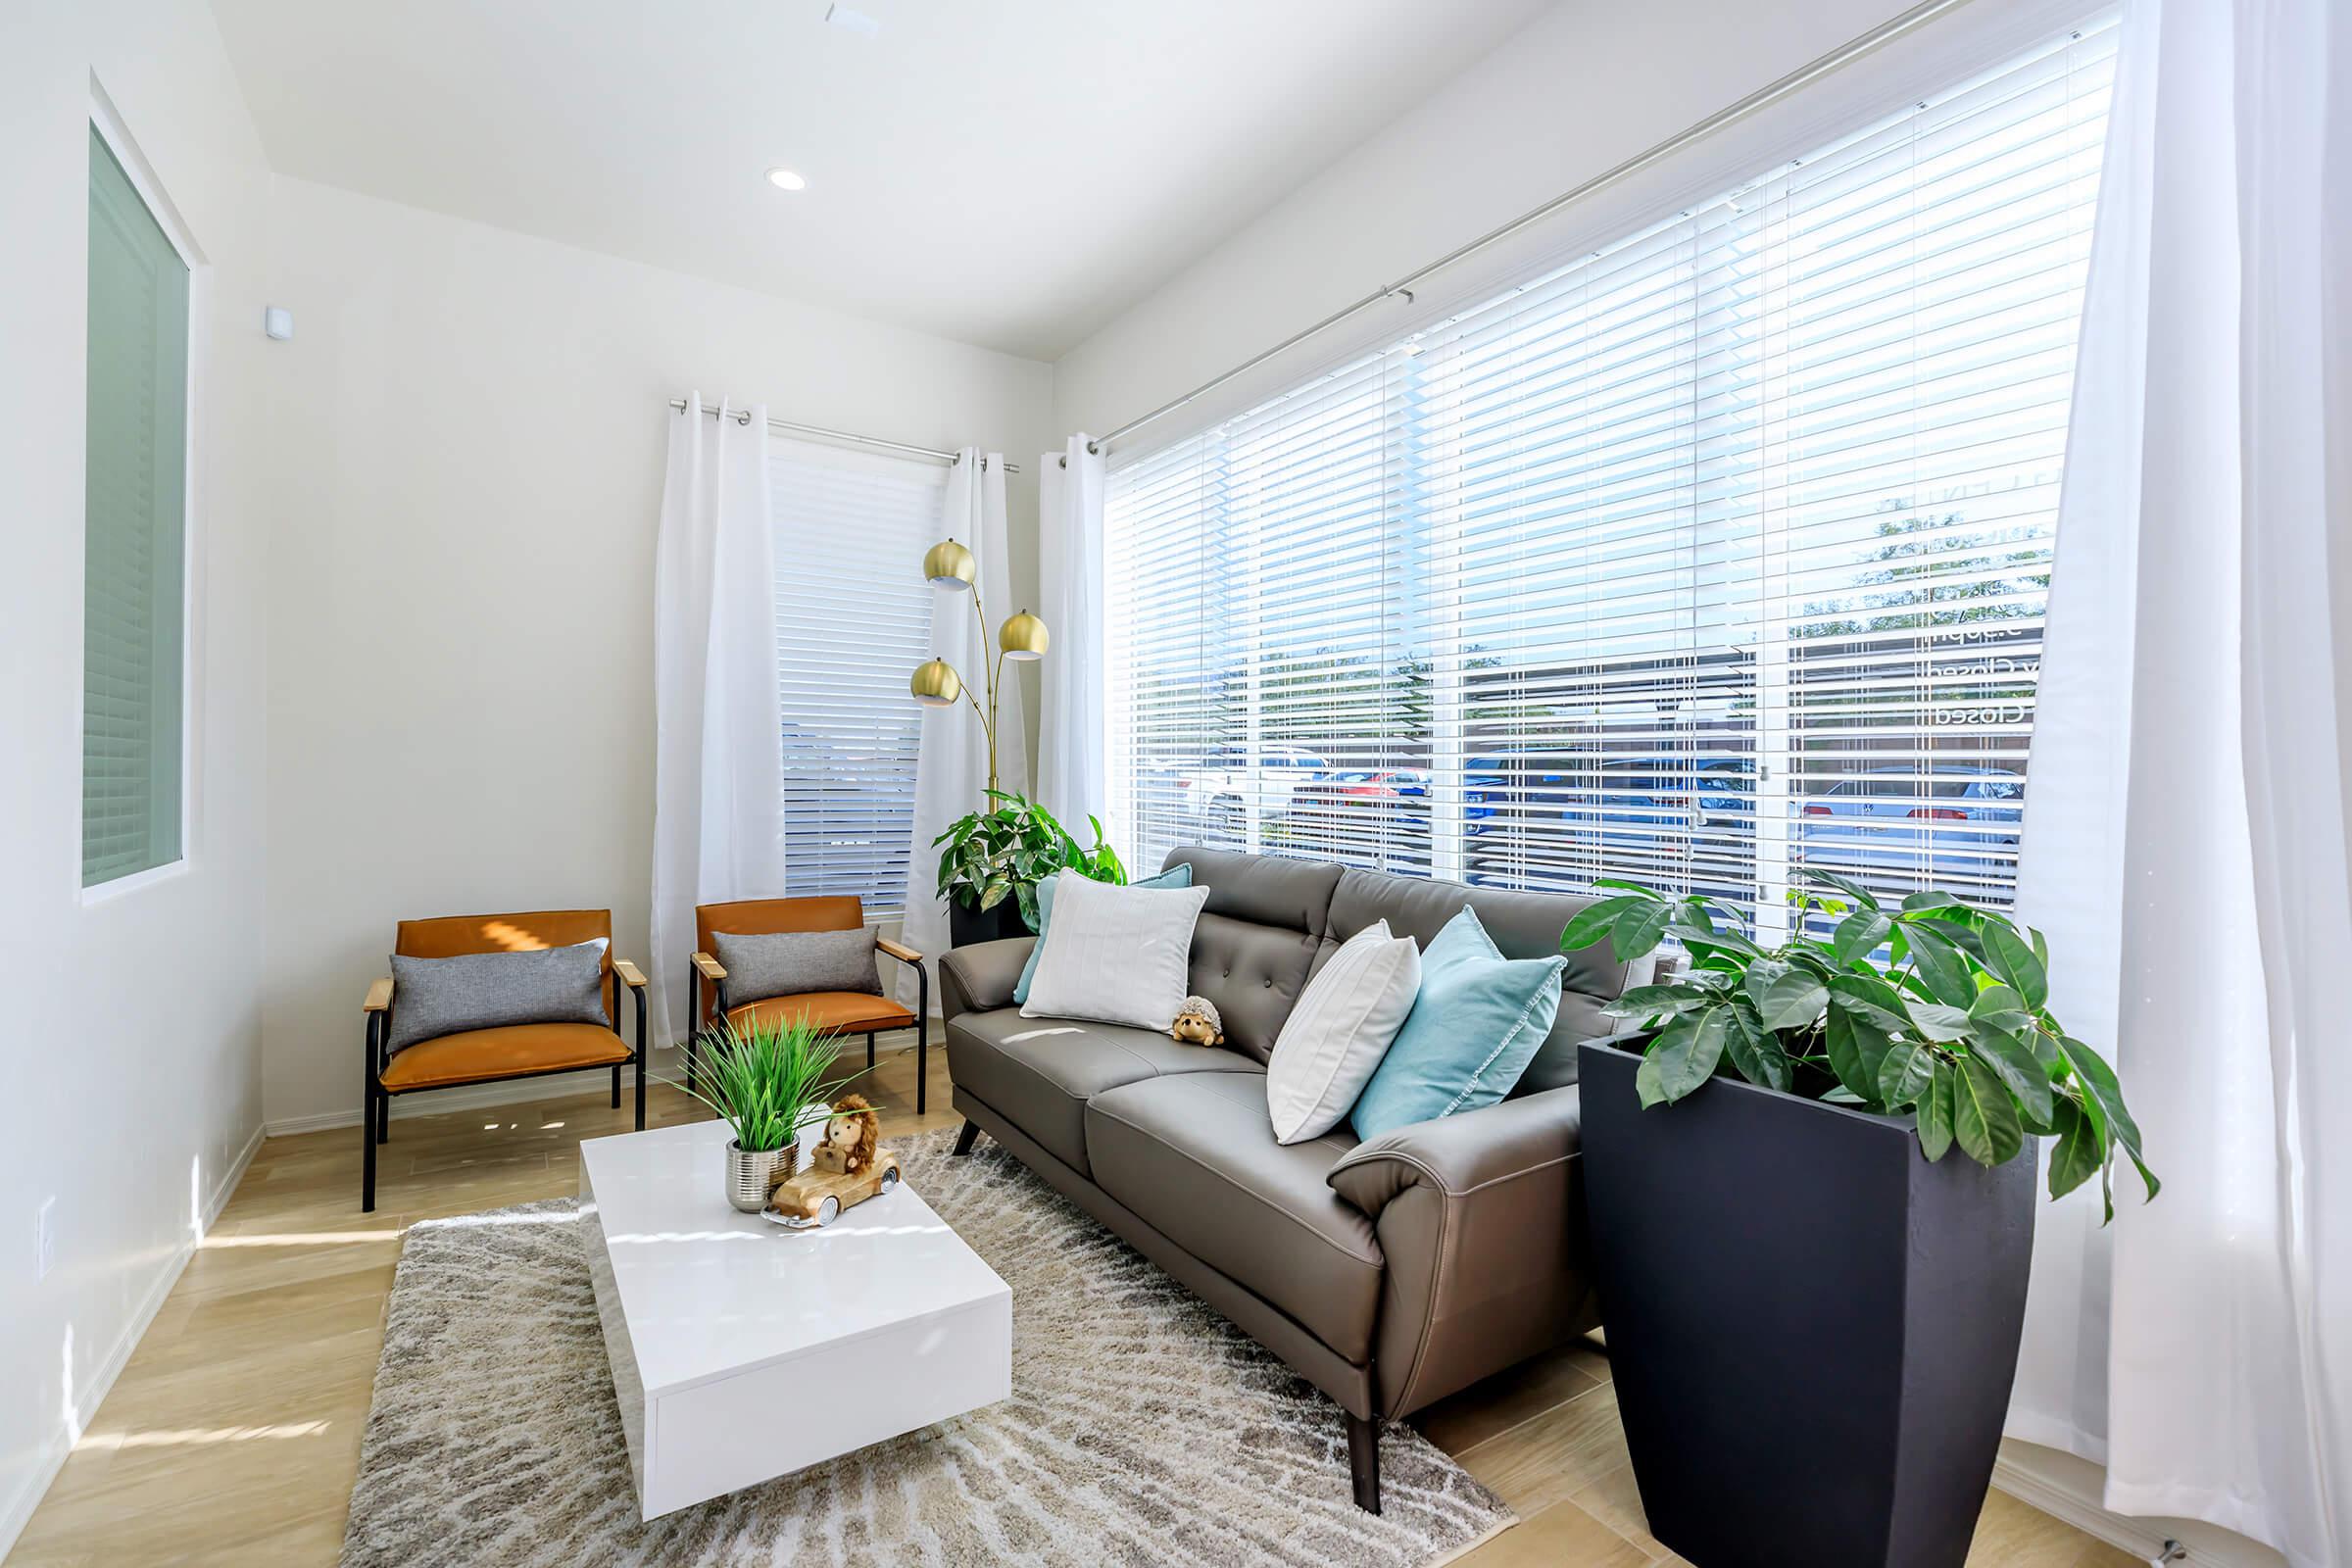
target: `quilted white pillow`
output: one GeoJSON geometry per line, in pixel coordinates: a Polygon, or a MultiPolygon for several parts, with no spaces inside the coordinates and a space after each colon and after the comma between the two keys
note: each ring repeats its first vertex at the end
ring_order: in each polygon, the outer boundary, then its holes
{"type": "Polygon", "coordinates": [[[1194,928],[1209,891],[1206,887],[1159,889],[1103,884],[1065,869],[1056,875],[1054,910],[1021,1014],[1025,1017],[1087,1019],[1165,1031],[1188,994],[1189,958],[1194,928]]]}
{"type": "Polygon", "coordinates": [[[1384,919],[1348,938],[1315,976],[1285,1022],[1271,1054],[1267,1072],[1268,1108],[1279,1143],[1289,1145],[1321,1136],[1346,1119],[1412,1008],[1420,984],[1420,956],[1412,938],[1393,938],[1384,919]]]}

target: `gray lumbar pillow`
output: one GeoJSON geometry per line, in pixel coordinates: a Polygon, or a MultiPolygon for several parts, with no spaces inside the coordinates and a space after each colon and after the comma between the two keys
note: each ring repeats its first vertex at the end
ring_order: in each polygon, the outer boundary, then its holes
{"type": "Polygon", "coordinates": [[[515,1024],[576,1022],[609,1025],[604,997],[604,956],[609,941],[602,939],[549,950],[465,955],[438,959],[392,956],[394,986],[389,1051],[395,1053],[410,1045],[455,1033],[515,1024]]]}
{"type": "Polygon", "coordinates": [[[769,998],[817,992],[882,993],[876,957],[878,931],[868,926],[850,930],[762,934],[712,933],[713,956],[727,972],[728,1003],[734,1005],[769,998]]]}

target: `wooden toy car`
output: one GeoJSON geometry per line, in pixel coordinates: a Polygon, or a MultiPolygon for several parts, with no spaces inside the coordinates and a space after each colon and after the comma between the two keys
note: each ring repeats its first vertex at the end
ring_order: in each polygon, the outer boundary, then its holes
{"type": "Polygon", "coordinates": [[[846,1173],[815,1163],[780,1184],[771,1195],[763,1217],[792,1229],[814,1229],[831,1223],[842,1211],[894,1189],[903,1178],[897,1156],[886,1149],[876,1149],[871,1165],[855,1173],[846,1173]]]}

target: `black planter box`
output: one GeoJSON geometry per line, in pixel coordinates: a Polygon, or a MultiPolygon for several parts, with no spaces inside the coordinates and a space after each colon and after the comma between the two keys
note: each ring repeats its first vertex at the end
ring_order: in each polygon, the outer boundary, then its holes
{"type": "Polygon", "coordinates": [[[958,947],[984,942],[1030,935],[1015,899],[1007,898],[993,909],[983,911],[968,907],[959,901],[950,901],[950,929],[952,946],[958,947]]]}
{"type": "Polygon", "coordinates": [[[1642,1110],[1634,1083],[1640,1055],[1591,1043],[1581,1049],[1583,1170],[1597,1281],[1618,1403],[1649,1529],[1661,1543],[1702,1568],[1961,1568],[1988,1487],[2016,1367],[2029,1269],[2036,1171],[2032,1150],[1989,1171],[1955,1150],[1930,1164],[1908,1122],[1717,1078],[1678,1105],[1642,1110]]]}

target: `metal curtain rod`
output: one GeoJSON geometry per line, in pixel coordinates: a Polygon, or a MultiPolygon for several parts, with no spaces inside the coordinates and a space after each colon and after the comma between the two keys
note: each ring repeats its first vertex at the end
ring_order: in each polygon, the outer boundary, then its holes
{"type": "Polygon", "coordinates": [[[1089,450],[1097,452],[1183,408],[1375,306],[1399,295],[1409,304],[1416,286],[1443,270],[1471,257],[1589,196],[1786,97],[1810,83],[1967,2],[1963,0],[1925,0],[1917,5],[1664,140],[1323,318],[1173,400],[1096,438],[1089,450]]]}
{"type": "MultiPolygon", "coordinates": [[[[923,458],[955,466],[961,460],[958,453],[903,443],[771,417],[766,421],[770,429],[923,458]]],[[[701,414],[716,417],[722,411],[706,404],[701,407],[701,414]]],[[[671,410],[683,413],[687,407],[685,400],[674,399],[669,402],[671,410]]],[[[732,410],[742,424],[750,421],[749,410],[732,410]]],[[[1023,471],[1017,464],[1003,463],[1004,471],[1015,474],[1023,471]]],[[[984,468],[988,460],[982,459],[984,468]]]]}

